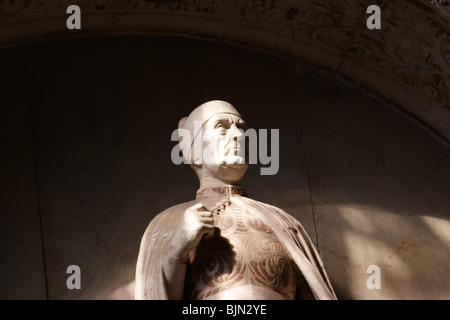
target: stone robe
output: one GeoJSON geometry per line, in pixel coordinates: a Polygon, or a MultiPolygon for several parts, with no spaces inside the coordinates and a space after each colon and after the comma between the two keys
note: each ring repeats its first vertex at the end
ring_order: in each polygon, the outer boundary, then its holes
{"type": "Polygon", "coordinates": [[[174,206],[158,214],[150,223],[143,236],[137,263],[135,288],[135,299],[163,300],[168,299],[166,290],[162,264],[172,234],[177,228],[186,209],[198,203],[202,203],[209,211],[217,210],[217,205],[227,201],[248,211],[257,213],[257,217],[264,225],[269,226],[278,240],[285,248],[306,282],[301,289],[303,298],[305,294],[305,288],[313,299],[334,300],[336,297],[321,259],[313,243],[304,228],[295,218],[278,208],[249,198],[243,195],[245,191],[241,186],[226,186],[221,187],[199,190],[195,200],[174,206]]]}

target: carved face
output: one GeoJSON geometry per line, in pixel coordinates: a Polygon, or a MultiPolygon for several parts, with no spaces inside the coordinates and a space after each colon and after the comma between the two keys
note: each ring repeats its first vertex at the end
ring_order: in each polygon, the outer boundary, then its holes
{"type": "Polygon", "coordinates": [[[243,119],[238,115],[226,113],[217,113],[210,117],[208,121],[204,124],[203,133],[203,151],[202,155],[203,159],[203,164],[206,168],[214,177],[232,182],[240,180],[248,167],[248,162],[246,159],[247,150],[248,146],[245,143],[245,138],[244,133],[246,129],[246,125],[243,119]]]}

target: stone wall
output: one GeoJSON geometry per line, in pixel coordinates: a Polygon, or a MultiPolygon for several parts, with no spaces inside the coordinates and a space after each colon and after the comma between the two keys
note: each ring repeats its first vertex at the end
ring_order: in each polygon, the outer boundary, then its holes
{"type": "Polygon", "coordinates": [[[0,51],[1,138],[2,142],[0,217],[0,299],[133,299],[134,270],[141,236],[150,220],[159,212],[172,205],[193,199],[198,185],[195,174],[185,166],[176,166],[171,162],[170,153],[175,144],[170,137],[179,120],[199,104],[212,99],[225,99],[237,107],[250,128],[280,129],[280,170],[275,176],[260,176],[258,164],[251,166],[243,182],[250,197],[281,207],[301,221],[317,243],[339,298],[344,299],[450,299],[449,266],[450,148],[411,116],[336,79],[295,62],[245,49],[211,42],[173,37],[115,36],[48,42],[33,46],[17,46],[0,51]],[[81,290],[68,290],[66,267],[74,264],[81,268],[81,290]],[[381,289],[369,290],[366,285],[369,265],[379,265],[381,273],[381,289]]]}

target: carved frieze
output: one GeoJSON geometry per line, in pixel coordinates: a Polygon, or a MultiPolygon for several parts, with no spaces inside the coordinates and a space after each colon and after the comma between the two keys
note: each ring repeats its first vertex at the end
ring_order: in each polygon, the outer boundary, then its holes
{"type": "Polygon", "coordinates": [[[377,83],[386,83],[385,87],[375,89],[374,94],[401,107],[420,118],[446,139],[450,140],[450,7],[449,0],[366,0],[362,1],[346,0],[186,0],[78,0],[74,2],[50,0],[0,0],[0,48],[52,34],[69,37],[74,33],[66,29],[65,23],[67,6],[74,3],[81,7],[83,20],[81,33],[109,32],[176,33],[225,41],[266,50],[280,55],[289,57],[350,80],[353,85],[364,83],[365,89],[375,88],[377,83]],[[366,7],[376,3],[381,9],[381,30],[369,30],[366,26],[366,7]],[[342,67],[346,62],[365,68],[377,76],[373,79],[367,79],[365,72],[350,72],[342,67]],[[416,95],[418,108],[401,99],[409,93],[416,95]],[[398,95],[388,89],[391,82],[404,90],[403,95],[398,95]],[[423,113],[424,106],[430,107],[437,116],[425,117],[423,113]]]}
{"type": "Polygon", "coordinates": [[[412,5],[398,5],[404,1],[393,0],[385,2],[381,9],[383,13],[382,29],[376,32],[361,27],[354,39],[348,51],[347,56],[360,61],[369,67],[374,68],[409,88],[415,92],[419,91],[428,98],[433,105],[450,109],[450,88],[449,84],[450,70],[449,66],[450,50],[449,26],[442,25],[428,15],[424,15],[422,10],[412,5]]]}
{"type": "Polygon", "coordinates": [[[447,0],[427,0],[430,4],[434,6],[442,13],[448,17],[450,17],[450,2],[447,0]]]}

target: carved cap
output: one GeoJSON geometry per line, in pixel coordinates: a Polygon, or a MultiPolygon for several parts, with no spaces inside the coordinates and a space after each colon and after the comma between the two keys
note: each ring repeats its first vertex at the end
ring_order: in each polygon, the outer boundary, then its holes
{"type": "Polygon", "coordinates": [[[190,135],[190,140],[183,139],[181,131],[179,132],[180,136],[180,147],[182,152],[188,163],[192,164],[194,162],[193,155],[191,150],[195,140],[198,136],[200,131],[199,129],[203,129],[205,124],[213,115],[222,113],[229,114],[233,114],[241,117],[238,111],[229,103],[225,101],[219,100],[214,100],[205,103],[201,105],[196,108],[190,113],[188,117],[184,117],[179,121],[178,128],[179,130],[183,129],[188,131],[190,135]],[[201,127],[197,126],[196,128],[194,125],[195,122],[201,123],[201,127]]]}

